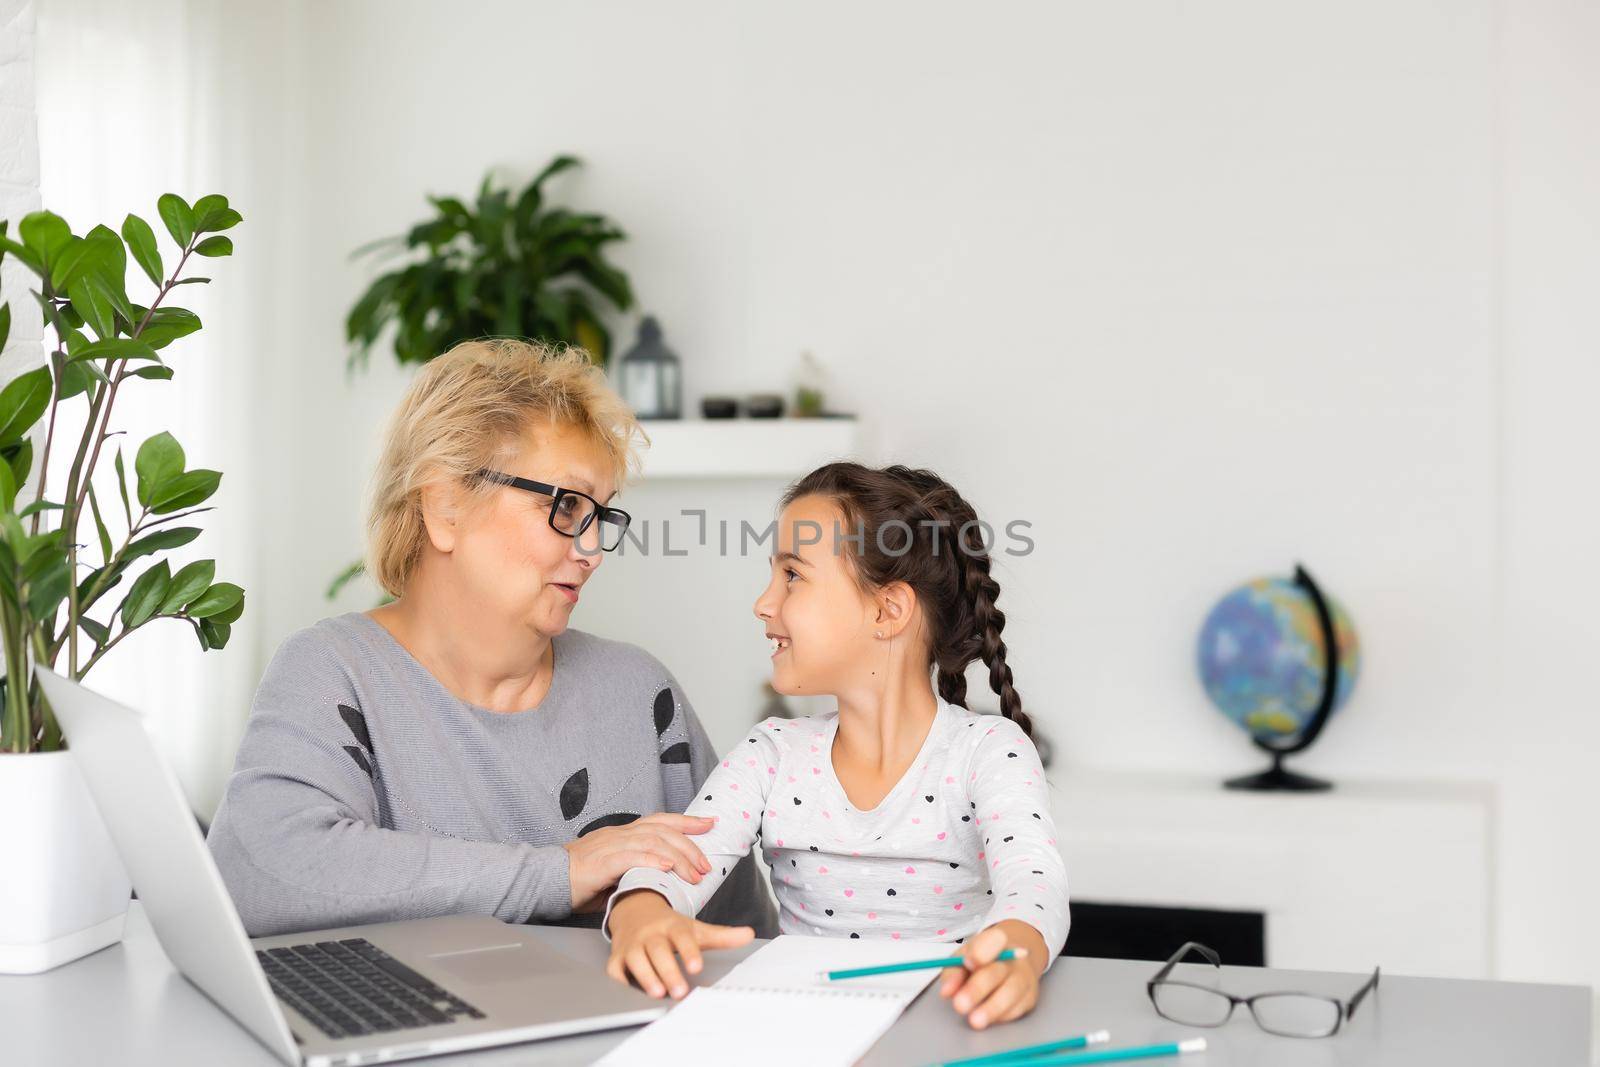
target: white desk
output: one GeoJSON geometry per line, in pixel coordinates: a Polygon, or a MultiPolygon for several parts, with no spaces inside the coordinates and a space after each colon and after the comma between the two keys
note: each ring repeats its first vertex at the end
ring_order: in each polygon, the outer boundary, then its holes
{"type": "MultiPolygon", "coordinates": [[[[1182,1058],[1182,1067],[1305,1067],[1454,1065],[1580,1067],[1589,1061],[1591,1000],[1587,987],[1383,976],[1381,988],[1338,1036],[1314,1041],[1267,1036],[1242,1016],[1220,1029],[1193,1031],[1170,1024],[1153,1013],[1143,983],[1158,967],[1148,962],[1061,959],[1045,979],[1040,1007],[1026,1020],[982,1034],[972,1033],[933,993],[925,993],[863,1062],[869,1065],[916,1065],[1003,1049],[1102,1028],[1111,1030],[1114,1044],[1142,1044],[1201,1032],[1211,1043],[1207,1053],[1182,1058]]],[[[135,903],[124,942],[44,975],[0,978],[0,1062],[37,1067],[113,1064],[136,1067],[210,1063],[262,1067],[279,1062],[172,969],[135,903]]],[[[414,1062],[482,1065],[591,1063],[632,1031],[612,1032],[414,1062]]],[[[1299,988],[1347,997],[1361,982],[1361,975],[1225,967],[1224,985],[1241,994],[1273,988],[1299,988]]],[[[599,967],[607,947],[595,932],[550,928],[540,934],[577,960],[599,967]]],[[[708,956],[707,981],[724,974],[741,953],[708,956]]]]}

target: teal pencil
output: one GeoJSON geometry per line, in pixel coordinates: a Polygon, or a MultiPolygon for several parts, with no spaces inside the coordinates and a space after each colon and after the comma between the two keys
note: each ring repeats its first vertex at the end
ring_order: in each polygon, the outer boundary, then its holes
{"type": "Polygon", "coordinates": [[[1116,1049],[1097,1050],[1046,1056],[1024,1060],[1002,1062],[1030,1067],[1074,1067],[1078,1065],[1158,1057],[1204,1051],[1207,1041],[1203,1038],[1194,1038],[1175,1043],[1116,1049]]]}
{"type": "Polygon", "coordinates": [[[1018,1048],[998,1053],[945,1062],[941,1067],[1001,1067],[1001,1065],[1023,1067],[1015,1061],[1106,1043],[1110,1038],[1109,1031],[1101,1030],[1084,1035],[1042,1044],[1018,1048]]]}
{"type": "MultiPolygon", "coordinates": [[[[938,969],[963,966],[965,961],[960,957],[943,958],[842,970],[821,972],[821,977],[830,981],[875,976],[919,970],[938,969]]],[[[1026,957],[1027,949],[1006,949],[996,957],[996,961],[1007,961],[1026,957]]]]}

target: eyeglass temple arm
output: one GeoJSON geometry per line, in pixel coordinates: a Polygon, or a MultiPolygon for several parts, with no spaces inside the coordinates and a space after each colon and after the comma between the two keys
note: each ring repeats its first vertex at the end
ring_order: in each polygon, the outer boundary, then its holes
{"type": "Polygon", "coordinates": [[[1364,998],[1378,987],[1381,968],[1375,968],[1369,979],[1351,999],[1346,1010],[1346,1020],[1353,1018],[1357,1008],[1364,998]]]}
{"type": "Polygon", "coordinates": [[[1220,968],[1220,957],[1216,952],[1201,943],[1191,941],[1186,943],[1173,954],[1158,973],[1151,980],[1150,985],[1164,980],[1179,962],[1192,950],[1200,953],[1214,966],[1220,968]]]}

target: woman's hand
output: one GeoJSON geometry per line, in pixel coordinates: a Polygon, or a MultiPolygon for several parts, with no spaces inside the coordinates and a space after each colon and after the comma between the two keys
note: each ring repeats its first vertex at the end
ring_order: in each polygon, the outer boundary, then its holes
{"type": "Polygon", "coordinates": [[[751,927],[730,927],[704,923],[677,913],[660,894],[645,889],[623,895],[613,906],[610,915],[611,952],[605,973],[626,985],[630,974],[648,995],[659,998],[669,991],[673,999],[680,999],[689,992],[683,971],[696,976],[702,969],[702,948],[735,948],[750,942],[755,934],[751,927]],[[683,967],[679,968],[678,957],[682,957],[683,967]]]}
{"type": "Polygon", "coordinates": [[[941,981],[940,996],[952,1000],[953,1009],[967,1017],[968,1025],[980,1030],[994,1024],[1012,1021],[1028,1013],[1036,1005],[1040,977],[1048,960],[1048,950],[1041,935],[1032,925],[1015,920],[1006,920],[985,929],[966,944],[963,953],[964,967],[946,969],[941,981]],[[1000,953],[1008,947],[1017,950],[1017,957],[1007,962],[995,962],[1000,953]]]}
{"type": "Polygon", "coordinates": [[[672,870],[689,883],[697,883],[712,868],[700,849],[684,835],[705,833],[715,825],[715,819],[667,813],[648,815],[626,825],[603,828],[564,844],[569,856],[569,878],[573,910],[581,910],[597,896],[610,891],[625,872],[633,867],[647,867],[663,871],[672,870]]]}

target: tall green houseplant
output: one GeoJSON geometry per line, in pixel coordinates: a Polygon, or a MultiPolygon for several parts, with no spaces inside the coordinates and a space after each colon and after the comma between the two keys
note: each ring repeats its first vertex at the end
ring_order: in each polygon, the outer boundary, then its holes
{"type": "MultiPolygon", "coordinates": [[[[176,619],[192,627],[202,650],[223,648],[245,605],[241,587],[215,580],[215,560],[196,560],[174,571],[162,554],[192,542],[202,530],[188,523],[220,486],[220,471],[189,467],[183,448],[170,433],[160,432],[142,443],[134,454],[132,486],[112,418],[120,391],[174,376],[165,356],[170,345],[202,328],[199,317],[171,300],[178,288],[211,280],[185,273],[193,262],[232,254],[232,239],[222,234],[242,220],[223,195],[208,195],[191,204],[173,193],[158,199],[158,214],[177,251],[170,274],[153,228],[131,213],[118,233],[101,224],[79,237],[61,217],[43,210],[26,216],[11,230],[9,221],[0,221],[0,259],[13,255],[37,277],[34,296],[54,337],[47,365],[19,376],[0,390],[0,631],[6,668],[0,749],[14,754],[63,748],[61,731],[30,675],[36,662],[81,679],[131,633],[158,619],[176,619]],[[118,501],[101,501],[93,478],[112,448],[118,501]],[[84,405],[83,430],[73,440],[58,437],[58,418],[68,403],[84,405]],[[133,301],[126,285],[129,255],[153,288],[144,305],[133,301]],[[37,492],[20,492],[33,466],[35,428],[44,421],[37,492]],[[47,476],[67,464],[67,480],[59,499],[46,498],[47,476]]],[[[0,303],[0,348],[9,330],[11,306],[0,303]]]]}
{"type": "Polygon", "coordinates": [[[422,364],[461,341],[490,336],[526,337],[581,347],[603,363],[609,357],[610,337],[598,308],[605,303],[622,312],[632,307],[633,295],[627,276],[605,258],[605,246],[625,238],[623,231],[602,215],[576,212],[548,204],[544,186],[551,177],[580,165],[575,157],[557,156],[519,192],[497,189],[486,176],[473,206],[453,197],[429,197],[436,214],[414,225],[405,236],[384,239],[359,249],[355,255],[404,254],[411,257],[409,264],[378,276],[350,310],[345,324],[352,365],[364,365],[385,329],[393,327],[392,349],[400,364],[422,364]]]}

